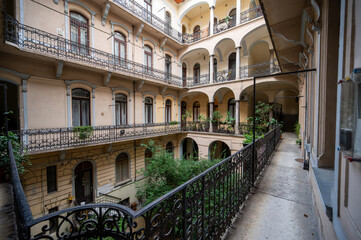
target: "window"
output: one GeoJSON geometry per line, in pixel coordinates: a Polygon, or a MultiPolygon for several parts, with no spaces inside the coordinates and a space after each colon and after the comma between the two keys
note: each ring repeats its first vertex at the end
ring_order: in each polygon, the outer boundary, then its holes
{"type": "Polygon", "coordinates": [[[144,63],[146,67],[145,72],[150,73],[152,72],[152,48],[150,46],[146,45],[144,47],[144,63]]]}
{"type": "Polygon", "coordinates": [[[213,74],[214,78],[214,81],[218,80],[217,79],[217,70],[218,72],[217,67],[217,60],[218,59],[214,58],[213,63],[213,72],[214,76],[213,74]]]}
{"type": "Polygon", "coordinates": [[[229,98],[228,105],[228,111],[230,115],[230,117],[235,118],[235,100],[236,99],[232,98],[230,100],[229,98]]]}
{"type": "MultiPolygon", "coordinates": [[[[49,226],[51,227],[50,234],[55,233],[57,231],[59,223],[59,218],[53,218],[53,221],[49,221],[49,226]]],[[[50,209],[49,208],[48,214],[50,214],[58,211],[58,207],[54,207],[50,209]]]]}
{"type": "Polygon", "coordinates": [[[116,121],[116,125],[126,125],[127,123],[127,96],[119,93],[115,95],[115,103],[116,121]]]}
{"type": "Polygon", "coordinates": [[[165,122],[168,123],[171,121],[171,102],[168,98],[168,100],[166,100],[165,113],[165,122]]]}
{"type": "Polygon", "coordinates": [[[165,69],[166,79],[170,79],[171,78],[172,70],[172,60],[171,55],[170,57],[167,53],[165,56],[165,69]]]}
{"type": "Polygon", "coordinates": [[[182,63],[182,73],[183,87],[187,86],[186,85],[187,71],[187,65],[184,63],[182,63]]]}
{"type": "Polygon", "coordinates": [[[149,97],[145,98],[145,122],[146,124],[150,124],[153,123],[153,99],[149,97]]]}
{"type": "Polygon", "coordinates": [[[231,10],[229,14],[229,15],[231,18],[229,22],[229,26],[231,27],[235,26],[236,20],[236,8],[235,8],[231,10]]]}
{"type": "Polygon", "coordinates": [[[147,166],[149,163],[152,157],[152,155],[153,155],[151,150],[147,148],[145,151],[145,168],[147,168],[147,166]]]}
{"type": "Polygon", "coordinates": [[[232,55],[231,53],[228,59],[228,69],[229,73],[228,74],[228,78],[229,80],[233,80],[235,79],[236,65],[236,53],[232,53],[232,55]]]}
{"type": "Polygon", "coordinates": [[[196,41],[200,39],[200,26],[198,25],[194,27],[193,32],[193,41],[196,41]]]}
{"type": "Polygon", "coordinates": [[[52,166],[47,167],[47,192],[49,193],[57,191],[57,170],[56,165],[52,166]]]}
{"type": "Polygon", "coordinates": [[[129,159],[128,154],[123,152],[118,155],[116,159],[116,183],[118,183],[126,180],[129,179],[129,159]]]}
{"type": "Polygon", "coordinates": [[[90,92],[84,89],[76,88],[72,90],[72,110],[73,126],[89,126],[90,124],[90,92]]]}
{"type": "Polygon", "coordinates": [[[88,21],[85,17],[78,13],[74,12],[70,12],[70,28],[71,33],[70,37],[71,43],[71,47],[72,51],[84,54],[87,54],[87,50],[89,46],[88,22],[88,21]]]}
{"type": "Polygon", "coordinates": [[[200,82],[200,64],[198,63],[194,65],[193,72],[194,80],[194,84],[199,84],[200,82]]]}
{"type": "Polygon", "coordinates": [[[166,11],[165,15],[165,19],[166,27],[165,25],[166,29],[166,33],[170,35],[171,33],[171,16],[169,12],[167,11],[166,11]]]}
{"type": "Polygon", "coordinates": [[[193,121],[195,122],[199,121],[200,108],[200,104],[197,100],[193,105],[193,121]]]}
{"type": "Polygon", "coordinates": [[[126,55],[126,37],[122,34],[118,32],[115,32],[114,43],[114,53],[116,57],[115,60],[116,64],[125,65],[126,55]]]}
{"type": "Polygon", "coordinates": [[[174,155],[173,143],[172,142],[168,142],[166,145],[166,151],[171,154],[174,155]]]}
{"type": "Polygon", "coordinates": [[[150,0],[144,0],[144,4],[145,10],[144,17],[146,21],[151,22],[152,22],[152,1],[150,0]]]}

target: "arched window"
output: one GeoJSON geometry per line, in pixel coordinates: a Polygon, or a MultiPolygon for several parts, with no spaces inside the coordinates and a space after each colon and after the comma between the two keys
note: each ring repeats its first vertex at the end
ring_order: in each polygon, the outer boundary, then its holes
{"type": "Polygon", "coordinates": [[[198,62],[196,65],[195,63],[193,70],[194,84],[199,84],[200,82],[200,65],[198,62]]]}
{"type": "Polygon", "coordinates": [[[149,22],[152,22],[152,0],[144,0],[144,5],[145,9],[144,16],[145,20],[149,22]]]}
{"type": "Polygon", "coordinates": [[[197,100],[195,103],[194,101],[193,108],[193,121],[195,122],[199,121],[200,108],[200,104],[197,100]]]}
{"type": "Polygon", "coordinates": [[[228,111],[230,115],[230,117],[235,118],[235,100],[236,99],[232,98],[230,100],[229,98],[228,105],[228,111]]]}
{"type": "Polygon", "coordinates": [[[147,166],[149,163],[153,155],[152,151],[151,150],[147,148],[145,151],[145,168],[147,168],[147,166]]]}
{"type": "Polygon", "coordinates": [[[153,99],[149,97],[146,97],[145,100],[145,122],[146,124],[150,124],[153,123],[153,99]]]}
{"type": "Polygon", "coordinates": [[[123,94],[119,93],[115,95],[115,103],[116,121],[116,125],[126,125],[127,123],[127,96],[123,94]]]}
{"type": "Polygon", "coordinates": [[[123,152],[118,155],[116,159],[116,183],[118,183],[126,180],[129,179],[129,169],[130,166],[129,161],[129,157],[127,153],[123,152]]]}
{"type": "Polygon", "coordinates": [[[198,25],[194,27],[193,32],[193,41],[196,41],[200,39],[200,26],[198,25]]]}
{"type": "Polygon", "coordinates": [[[182,66],[182,73],[183,87],[187,86],[186,85],[187,71],[187,66],[183,61],[182,66]]]}
{"type": "Polygon", "coordinates": [[[168,34],[171,34],[171,16],[169,12],[167,10],[165,14],[166,31],[168,34]]]}
{"type": "Polygon", "coordinates": [[[125,65],[126,55],[126,38],[122,33],[116,32],[115,32],[114,36],[114,53],[116,57],[115,61],[116,61],[117,64],[125,65]]]}
{"type": "Polygon", "coordinates": [[[231,10],[229,14],[229,15],[231,18],[228,24],[230,28],[231,27],[235,26],[236,22],[236,8],[235,8],[231,10]]]}
{"type": "Polygon", "coordinates": [[[174,151],[173,144],[172,142],[168,142],[166,145],[166,151],[171,154],[173,155],[174,151]]]}
{"type": "Polygon", "coordinates": [[[88,22],[87,18],[80,14],[75,12],[70,12],[70,29],[71,35],[70,33],[71,47],[72,51],[79,53],[86,54],[87,54],[89,45],[88,22]]]}
{"type": "Polygon", "coordinates": [[[235,79],[236,67],[236,53],[233,53],[229,55],[228,62],[228,72],[229,70],[228,78],[229,80],[233,80],[235,79]]]}
{"type": "Polygon", "coordinates": [[[165,122],[168,123],[171,121],[171,100],[167,99],[166,101],[165,108],[165,122]]]}
{"type": "Polygon", "coordinates": [[[146,69],[145,69],[147,73],[151,73],[152,71],[152,64],[153,66],[152,59],[152,48],[150,46],[146,45],[144,47],[144,63],[146,67],[146,69]]]}
{"type": "Polygon", "coordinates": [[[89,126],[90,124],[90,94],[87,90],[79,88],[74,88],[76,89],[72,89],[72,122],[73,126],[89,126]]]}
{"type": "Polygon", "coordinates": [[[170,55],[166,54],[165,57],[165,69],[166,79],[170,79],[171,78],[172,68],[172,59],[170,55]]]}

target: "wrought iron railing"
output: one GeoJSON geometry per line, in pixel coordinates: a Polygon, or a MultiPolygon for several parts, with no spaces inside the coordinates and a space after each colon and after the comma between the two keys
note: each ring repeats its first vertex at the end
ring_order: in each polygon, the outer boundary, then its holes
{"type": "Polygon", "coordinates": [[[190,121],[192,122],[186,121],[188,122],[182,122],[181,127],[182,127],[182,131],[190,131],[205,132],[209,132],[209,121],[190,121]]]}
{"type": "Polygon", "coordinates": [[[226,30],[235,26],[236,26],[236,16],[235,16],[228,20],[224,19],[223,19],[216,23],[214,23],[214,33],[218,33],[226,30]]]}
{"type": "MultiPolygon", "coordinates": [[[[100,239],[108,237],[115,239],[220,239],[231,224],[233,219],[236,215],[249,194],[252,186],[263,169],[276,146],[280,138],[280,128],[275,128],[262,138],[257,140],[253,149],[253,144],[251,144],[176,188],[136,212],[122,205],[116,204],[90,204],[68,208],[39,218],[33,219],[16,171],[12,171],[13,176],[18,182],[14,187],[18,211],[22,211],[26,217],[20,216],[18,232],[20,239],[72,239],[91,238],[100,239]]],[[[16,166],[11,149],[11,144],[9,144],[12,168],[16,166]]]]}
{"type": "Polygon", "coordinates": [[[230,123],[218,122],[213,122],[213,132],[218,133],[224,133],[233,134],[235,133],[234,122],[230,123]]]}
{"type": "Polygon", "coordinates": [[[216,74],[215,72],[216,76],[213,82],[224,82],[228,81],[235,80],[236,76],[236,69],[234,68],[230,69],[224,70],[222,71],[218,71],[216,74]]]}
{"type": "Polygon", "coordinates": [[[82,63],[113,72],[139,77],[139,78],[150,79],[164,83],[182,87],[182,78],[176,75],[167,73],[163,71],[132,61],[122,58],[113,54],[89,47],[89,46],[77,43],[32,27],[21,24],[9,15],[5,15],[4,30],[5,28],[5,40],[31,52],[48,55],[61,60],[73,61],[78,63],[82,63]]]}
{"type": "Polygon", "coordinates": [[[279,66],[275,64],[271,64],[270,62],[265,62],[263,63],[258,64],[243,66],[241,66],[239,70],[240,72],[240,78],[247,78],[257,76],[265,75],[275,73],[280,71],[280,70],[279,66]]]}
{"type": "Polygon", "coordinates": [[[209,28],[208,26],[207,28],[203,29],[200,31],[190,34],[183,34],[183,43],[192,43],[198,41],[207,37],[210,35],[209,28]]]}
{"type": "Polygon", "coordinates": [[[190,87],[195,86],[205,85],[210,83],[209,74],[202,74],[197,76],[187,77],[186,83],[186,87],[190,87]]]}
{"type": "Polygon", "coordinates": [[[165,34],[173,38],[179,42],[182,42],[182,34],[178,31],[170,26],[169,23],[167,23],[161,19],[145,8],[135,0],[114,0],[112,1],[116,3],[127,10],[128,11],[132,13],[145,22],[159,30],[165,34]]]}
{"type": "Polygon", "coordinates": [[[249,124],[241,122],[240,124],[239,122],[239,133],[243,135],[244,134],[250,134],[253,130],[253,125],[251,124],[249,124]]]}
{"type": "Polygon", "coordinates": [[[257,18],[261,16],[263,16],[263,14],[260,6],[258,6],[241,12],[241,18],[240,22],[241,24],[249,21],[253,19],[257,18]]]}
{"type": "Polygon", "coordinates": [[[14,133],[19,135],[24,147],[29,153],[55,149],[59,149],[79,146],[102,143],[114,142],[142,138],[146,136],[151,136],[169,133],[175,133],[181,131],[179,124],[161,123],[155,123],[153,124],[118,125],[102,126],[91,127],[93,128],[87,132],[82,133],[80,129],[75,127],[65,128],[34,129],[14,131],[14,133]]]}

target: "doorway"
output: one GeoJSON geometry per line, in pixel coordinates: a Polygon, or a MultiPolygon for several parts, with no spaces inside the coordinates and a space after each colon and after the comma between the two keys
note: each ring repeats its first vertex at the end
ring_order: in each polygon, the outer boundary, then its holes
{"type": "Polygon", "coordinates": [[[93,166],[91,162],[89,161],[86,161],[79,163],[76,167],[74,171],[75,183],[75,200],[78,205],[82,202],[89,203],[93,202],[94,198],[93,193],[93,166]]]}

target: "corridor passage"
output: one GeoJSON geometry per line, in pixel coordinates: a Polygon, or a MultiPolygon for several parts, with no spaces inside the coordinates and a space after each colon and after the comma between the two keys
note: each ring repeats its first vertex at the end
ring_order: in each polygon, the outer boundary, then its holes
{"type": "Polygon", "coordinates": [[[311,191],[308,179],[308,172],[303,169],[303,163],[298,162],[294,159],[301,157],[301,153],[295,142],[297,136],[292,133],[283,133],[282,140],[270,160],[269,164],[261,176],[256,187],[244,207],[239,213],[230,229],[225,235],[225,240],[259,240],[263,239],[276,240],[302,240],[319,239],[315,217],[313,209],[311,191]]]}

